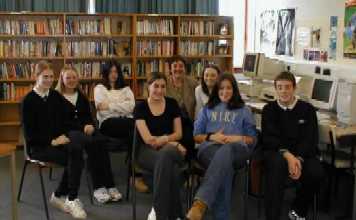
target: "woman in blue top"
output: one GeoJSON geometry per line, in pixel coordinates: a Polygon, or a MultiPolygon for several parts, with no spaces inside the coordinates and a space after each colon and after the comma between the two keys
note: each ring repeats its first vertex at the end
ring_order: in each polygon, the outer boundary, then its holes
{"type": "Polygon", "coordinates": [[[199,144],[198,155],[198,160],[206,169],[204,179],[196,194],[194,202],[186,217],[191,220],[201,220],[207,208],[213,210],[214,218],[224,220],[229,219],[232,183],[235,168],[242,167],[251,154],[256,142],[256,129],[254,117],[249,108],[245,106],[238,89],[237,84],[232,74],[221,74],[213,90],[208,102],[199,113],[198,117],[194,124],[194,140],[199,144]]]}

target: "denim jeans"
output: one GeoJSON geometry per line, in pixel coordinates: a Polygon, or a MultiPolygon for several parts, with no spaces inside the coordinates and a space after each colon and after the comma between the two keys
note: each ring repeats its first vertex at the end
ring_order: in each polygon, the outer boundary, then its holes
{"type": "Polygon", "coordinates": [[[226,144],[219,144],[211,142],[207,142],[199,146],[198,155],[198,161],[207,169],[202,183],[198,190],[195,198],[200,200],[207,204],[208,208],[212,210],[215,220],[229,220],[233,177],[235,169],[238,168],[243,167],[250,155],[252,150],[248,148],[248,146],[239,142],[226,144]]]}

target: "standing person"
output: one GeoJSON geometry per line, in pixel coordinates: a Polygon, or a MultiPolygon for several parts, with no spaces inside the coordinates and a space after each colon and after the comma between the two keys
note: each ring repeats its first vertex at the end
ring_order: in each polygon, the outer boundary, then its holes
{"type": "Polygon", "coordinates": [[[88,163],[92,178],[94,189],[93,197],[100,203],[105,203],[109,201],[119,201],[122,197],[121,193],[117,190],[114,183],[109,155],[106,149],[101,145],[105,144],[105,137],[100,134],[98,130],[96,130],[92,116],[89,101],[82,92],[78,89],[79,81],[79,77],[77,71],[74,67],[64,67],[61,71],[57,85],[55,89],[65,97],[65,105],[61,108],[64,108],[66,113],[68,116],[71,129],[69,136],[74,139],[82,140],[84,146],[88,156],[88,163]]]}
{"type": "Polygon", "coordinates": [[[22,122],[24,130],[24,134],[26,143],[30,157],[39,161],[56,163],[64,166],[64,172],[60,183],[57,189],[51,196],[50,203],[54,206],[65,212],[69,212],[73,218],[85,219],[87,215],[78,197],[78,193],[83,165],[83,153],[81,145],[75,140],[70,139],[67,134],[69,130],[66,125],[68,119],[64,111],[65,100],[57,91],[50,89],[53,83],[54,75],[50,65],[45,61],[40,61],[35,68],[36,83],[33,89],[25,97],[22,103],[22,122]]]}
{"type": "Polygon", "coordinates": [[[195,89],[195,98],[196,102],[195,113],[195,117],[197,117],[199,112],[208,101],[210,95],[219,75],[221,74],[221,72],[218,66],[211,64],[207,64],[204,68],[202,72],[201,83],[195,89]]]}
{"type": "Polygon", "coordinates": [[[171,74],[167,81],[167,97],[173,98],[177,101],[179,106],[181,110],[181,115],[183,131],[182,143],[187,147],[188,153],[188,158],[194,157],[194,147],[195,145],[193,137],[193,124],[195,109],[195,98],[193,94],[195,93],[195,89],[198,84],[193,78],[187,76],[186,67],[186,63],[182,56],[176,56],[172,58],[170,66],[171,68],[171,74]]]}
{"type": "Polygon", "coordinates": [[[202,220],[206,209],[211,209],[216,220],[229,220],[233,178],[235,169],[244,166],[244,165],[252,152],[256,142],[256,129],[254,117],[249,108],[245,106],[238,89],[237,84],[232,74],[224,74],[220,75],[207,104],[200,112],[194,124],[194,138],[196,142],[200,144],[198,150],[198,160],[206,169],[204,179],[195,196],[195,200],[186,217],[191,220],[202,220]]]}
{"type": "Polygon", "coordinates": [[[135,113],[136,125],[142,141],[138,154],[138,162],[143,168],[152,172],[153,176],[153,206],[151,211],[148,216],[148,220],[175,220],[183,216],[183,211],[180,196],[180,191],[183,183],[180,168],[183,164],[184,158],[186,151],[185,147],[179,143],[182,136],[182,129],[180,113],[180,109],[177,103],[174,99],[166,97],[166,85],[167,83],[165,75],[161,73],[152,73],[151,77],[148,81],[148,99],[137,105],[135,109],[135,113]]]}
{"type": "Polygon", "coordinates": [[[130,147],[133,136],[134,123],[133,116],[133,111],[135,104],[135,100],[134,95],[130,87],[126,85],[125,80],[120,67],[116,62],[110,61],[104,65],[102,73],[103,81],[102,83],[97,85],[94,89],[94,98],[97,111],[97,118],[99,122],[100,130],[102,134],[115,138],[123,139],[127,139],[130,147]]]}
{"type": "Polygon", "coordinates": [[[310,104],[298,99],[295,96],[296,82],[293,74],[287,72],[283,72],[276,77],[274,83],[278,99],[268,104],[263,108],[262,117],[262,140],[265,157],[266,181],[265,193],[266,215],[266,220],[276,220],[280,219],[280,214],[284,192],[284,186],[288,178],[301,183],[297,191],[296,198],[289,213],[289,218],[293,220],[301,220],[306,218],[308,207],[311,203],[315,194],[317,191],[324,175],[324,171],[317,157],[319,153],[318,146],[318,125],[315,108],[310,104]]]}

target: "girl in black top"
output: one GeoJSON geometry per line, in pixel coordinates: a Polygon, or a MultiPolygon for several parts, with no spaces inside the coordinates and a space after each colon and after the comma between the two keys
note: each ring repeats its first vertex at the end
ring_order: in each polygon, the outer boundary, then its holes
{"type": "Polygon", "coordinates": [[[51,204],[60,209],[71,214],[75,218],[86,218],[86,213],[80,200],[77,198],[83,164],[83,154],[81,144],[69,138],[68,134],[69,128],[67,123],[69,119],[67,118],[63,107],[65,103],[64,98],[56,91],[49,88],[52,86],[54,75],[49,64],[45,61],[40,61],[35,68],[36,83],[33,90],[26,95],[22,103],[22,121],[24,130],[25,140],[29,156],[33,159],[39,160],[45,162],[52,162],[64,166],[64,172],[59,186],[50,199],[51,204]]]}
{"type": "Polygon", "coordinates": [[[143,142],[138,154],[138,163],[146,170],[152,171],[153,175],[153,190],[154,196],[152,209],[148,216],[148,220],[159,219],[157,220],[176,219],[183,216],[180,198],[180,189],[182,184],[180,167],[183,162],[186,150],[179,142],[182,136],[182,129],[179,104],[173,99],[165,97],[166,91],[166,79],[164,75],[159,73],[152,73],[152,77],[148,82],[148,96],[147,100],[137,105],[135,109],[134,114],[138,131],[143,142]]]}
{"type": "Polygon", "coordinates": [[[98,132],[95,128],[90,108],[89,100],[86,98],[78,88],[79,80],[78,74],[75,68],[69,66],[62,68],[56,89],[58,91],[64,96],[65,100],[64,109],[69,118],[69,126],[71,130],[69,136],[72,138],[82,142],[88,155],[88,162],[92,177],[94,188],[95,189],[93,195],[96,200],[101,203],[105,203],[110,200],[115,201],[121,200],[122,196],[115,186],[111,170],[110,158],[105,148],[99,144],[104,145],[105,137],[98,132]]]}

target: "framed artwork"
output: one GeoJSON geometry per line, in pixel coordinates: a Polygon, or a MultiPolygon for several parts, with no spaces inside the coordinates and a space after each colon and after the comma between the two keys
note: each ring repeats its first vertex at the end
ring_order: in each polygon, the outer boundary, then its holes
{"type": "Polygon", "coordinates": [[[286,55],[291,56],[293,55],[294,45],[294,40],[295,18],[295,9],[283,9],[278,11],[277,24],[277,32],[276,47],[275,54],[278,55],[286,55]]]}
{"type": "Polygon", "coordinates": [[[345,7],[344,29],[344,39],[343,43],[344,57],[356,58],[356,6],[345,7]]]}

